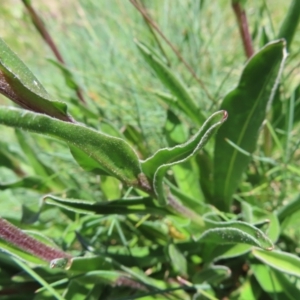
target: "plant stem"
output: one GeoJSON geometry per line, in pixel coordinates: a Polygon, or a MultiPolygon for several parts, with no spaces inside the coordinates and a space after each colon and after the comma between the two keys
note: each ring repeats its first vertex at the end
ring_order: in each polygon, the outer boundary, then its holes
{"type": "Polygon", "coordinates": [[[150,18],[146,8],[143,4],[141,0],[139,3],[141,10],[143,10],[144,14],[143,12],[142,16],[146,24],[149,29],[149,30],[154,38],[161,52],[165,58],[168,66],[170,67],[171,65],[171,63],[164,50],[157,36],[150,23],[148,18],[150,18]],[[147,19],[145,16],[146,14],[148,17],[147,19]]]}
{"type": "Polygon", "coordinates": [[[163,33],[158,26],[151,18],[148,14],[136,1],[137,0],[130,0],[130,1],[133,5],[140,13],[143,17],[156,31],[169,46],[173,51],[178,58],[185,66],[192,76],[199,84],[202,88],[208,98],[215,103],[215,99],[211,96],[202,80],[198,78],[195,72],[191,66],[187,63],[181,54],[176,48],[167,38],[163,33]]]}
{"type": "Polygon", "coordinates": [[[236,16],[239,28],[240,34],[242,38],[243,45],[246,56],[249,59],[254,53],[252,42],[252,39],[249,32],[249,28],[247,20],[246,12],[245,11],[241,6],[240,2],[236,0],[232,0],[232,7],[236,16]]]}
{"type": "MultiPolygon", "coordinates": [[[[22,1],[28,12],[34,25],[44,40],[48,45],[57,59],[62,65],[66,65],[64,60],[62,56],[50,34],[46,28],[42,20],[32,6],[29,0],[22,0],[22,1]]],[[[76,84],[76,92],[77,96],[82,103],[86,103],[86,101],[83,96],[81,88],[76,84]]]]}
{"type": "Polygon", "coordinates": [[[53,260],[60,258],[64,258],[71,259],[71,255],[68,254],[58,249],[48,246],[28,235],[18,228],[12,224],[0,217],[0,238],[13,245],[25,251],[37,256],[46,261],[50,262],[53,260]]]}

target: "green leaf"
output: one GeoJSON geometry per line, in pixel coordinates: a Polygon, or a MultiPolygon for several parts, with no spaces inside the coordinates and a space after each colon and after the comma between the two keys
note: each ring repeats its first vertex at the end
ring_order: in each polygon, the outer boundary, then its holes
{"type": "Polygon", "coordinates": [[[298,212],[300,209],[300,194],[299,194],[292,200],[287,204],[283,206],[278,210],[277,214],[278,218],[281,223],[288,217],[289,217],[293,214],[298,212]]]}
{"type": "Polygon", "coordinates": [[[99,163],[106,172],[122,181],[128,185],[138,185],[140,173],[141,173],[140,163],[136,154],[132,148],[123,140],[119,138],[109,136],[79,124],[75,124],[61,121],[47,116],[13,108],[0,107],[0,123],[5,125],[48,135],[53,136],[66,142],[70,145],[77,147],[99,163]]]}
{"type": "Polygon", "coordinates": [[[55,289],[50,285],[41,277],[31,268],[21,261],[17,259],[13,258],[14,262],[17,264],[26,272],[38,282],[47,290],[48,290],[53,297],[58,300],[64,300],[64,299],[61,295],[57,293],[55,289]]]}
{"type": "Polygon", "coordinates": [[[87,257],[76,257],[72,259],[72,263],[71,267],[66,271],[71,274],[78,273],[87,273],[91,271],[98,270],[108,270],[112,268],[111,264],[106,261],[104,257],[100,256],[91,256],[87,257]]]}
{"type": "Polygon", "coordinates": [[[161,81],[169,90],[177,100],[180,107],[185,114],[194,122],[199,125],[205,121],[205,118],[196,104],[194,100],[189,93],[187,89],[181,81],[174,75],[172,70],[165,64],[161,58],[148,47],[144,44],[140,42],[136,41],[138,48],[143,56],[145,60],[153,70],[157,76],[161,81]]]}
{"type": "Polygon", "coordinates": [[[289,9],[281,26],[277,38],[284,38],[286,41],[287,49],[289,49],[292,42],[294,36],[297,30],[300,18],[300,1],[298,0],[292,0],[289,9]]]}
{"type": "Polygon", "coordinates": [[[73,157],[76,161],[80,167],[82,167],[85,171],[92,172],[99,175],[108,175],[108,173],[106,172],[98,161],[87,154],[82,150],[73,146],[69,145],[70,151],[73,157]]]}
{"type": "Polygon", "coordinates": [[[164,129],[164,133],[169,147],[173,147],[179,144],[181,144],[185,142],[188,138],[188,134],[187,130],[188,130],[177,116],[178,115],[174,114],[172,110],[168,109],[167,112],[167,117],[164,129]]]}
{"type": "Polygon", "coordinates": [[[142,162],[142,168],[147,177],[153,182],[153,186],[157,196],[161,204],[165,204],[166,202],[163,183],[163,179],[166,172],[168,168],[176,164],[184,162],[189,158],[196,154],[200,149],[204,147],[210,137],[217,129],[220,126],[226,121],[227,117],[226,111],[220,111],[215,113],[204,123],[195,136],[185,143],[171,148],[166,148],[158,150],[155,154],[146,160],[142,162]]]}
{"type": "MultiPolygon", "coordinates": [[[[228,244],[237,243],[246,244],[259,247],[268,250],[272,250],[274,246],[270,239],[259,229],[247,223],[238,221],[222,222],[215,222],[204,218],[205,223],[207,230],[200,235],[199,240],[200,242],[216,244],[228,244]]],[[[238,253],[244,253],[249,250],[242,247],[242,252],[238,253]]],[[[222,255],[222,250],[221,253],[217,253],[218,256],[222,255]]]]}
{"type": "Polygon", "coordinates": [[[211,265],[193,275],[193,277],[192,282],[195,284],[199,284],[205,282],[209,283],[210,284],[218,284],[222,281],[227,278],[231,275],[231,271],[228,267],[224,266],[219,266],[211,265]]]}
{"type": "Polygon", "coordinates": [[[259,285],[254,276],[252,275],[246,279],[238,289],[239,290],[234,291],[230,297],[230,299],[246,300],[254,300],[261,299],[261,296],[262,290],[259,285]],[[234,297],[233,295],[235,295],[238,294],[238,297],[234,297]]]}
{"type": "Polygon", "coordinates": [[[42,85],[25,65],[11,49],[6,45],[2,39],[0,39],[0,92],[21,106],[25,108],[36,112],[43,113],[61,120],[72,122],[73,120],[67,112],[67,107],[64,103],[51,100],[48,94],[42,85]]]}
{"type": "Polygon", "coordinates": [[[228,259],[238,257],[247,253],[252,249],[251,245],[239,244],[235,244],[237,245],[220,245],[213,250],[213,252],[211,252],[211,260],[215,261],[228,259]]]}
{"type": "Polygon", "coordinates": [[[95,203],[77,199],[65,199],[50,195],[46,195],[44,199],[47,204],[58,206],[71,211],[84,214],[99,214],[103,215],[110,214],[133,214],[131,213],[148,214],[150,213],[155,214],[162,215],[171,214],[167,210],[158,206],[153,199],[149,197],[145,198],[141,197],[132,199],[123,199],[111,201],[103,202],[99,202],[95,203]]]}
{"type": "Polygon", "coordinates": [[[259,260],[275,269],[287,274],[292,275],[299,277],[300,277],[300,258],[297,256],[286,252],[282,252],[278,251],[267,252],[257,249],[253,249],[252,254],[259,260]]]}
{"type": "Polygon", "coordinates": [[[281,73],[286,57],[285,43],[282,39],[271,43],[264,47],[255,55],[251,58],[245,67],[238,86],[225,97],[221,106],[221,109],[227,110],[230,117],[228,121],[218,132],[216,136],[214,163],[214,193],[213,204],[222,210],[228,211],[232,201],[232,196],[241,181],[242,175],[246,168],[251,158],[243,154],[226,142],[226,138],[247,152],[252,153],[255,149],[260,128],[265,117],[268,106],[271,104],[281,73]]]}
{"type": "Polygon", "coordinates": [[[6,182],[4,183],[0,182],[0,190],[8,189],[12,188],[16,188],[20,187],[33,189],[46,192],[48,189],[46,188],[44,179],[34,176],[28,176],[18,180],[10,182],[6,182]]]}
{"type": "Polygon", "coordinates": [[[9,243],[2,239],[0,239],[0,247],[1,251],[8,253],[10,255],[27,262],[28,263],[32,263],[37,265],[41,265],[48,266],[49,264],[48,262],[34,255],[24,251],[21,249],[9,243]]]}
{"type": "Polygon", "coordinates": [[[137,151],[141,154],[141,157],[145,157],[148,154],[149,150],[144,143],[145,138],[142,133],[142,132],[138,130],[138,129],[131,125],[126,125],[124,130],[123,133],[124,137],[130,142],[132,146],[136,147],[137,151]]]}
{"type": "MultiPolygon", "coordinates": [[[[259,247],[269,250],[273,250],[274,246],[272,242],[261,230],[254,226],[250,224],[243,222],[239,221],[219,222],[212,221],[207,219],[203,219],[205,220],[206,228],[217,229],[227,229],[225,228],[236,229],[242,232],[246,235],[247,239],[250,237],[254,240],[256,244],[259,244],[259,247]]],[[[243,243],[242,241],[239,243],[243,243]]]]}
{"type": "Polygon", "coordinates": [[[238,229],[228,227],[230,228],[218,228],[206,230],[200,237],[198,241],[202,243],[221,244],[233,244],[240,243],[261,247],[261,246],[258,240],[254,237],[238,229]]]}
{"type": "Polygon", "coordinates": [[[268,267],[268,266],[256,263],[251,263],[251,270],[253,271],[256,278],[263,290],[273,296],[272,298],[275,299],[286,300],[284,299],[292,300],[299,299],[300,295],[299,289],[295,285],[295,283],[291,281],[288,277],[283,274],[282,273],[268,267]]]}
{"type": "Polygon", "coordinates": [[[101,179],[100,184],[101,190],[104,195],[106,200],[112,200],[121,198],[121,193],[120,182],[116,178],[109,176],[101,176],[101,179]]]}
{"type": "Polygon", "coordinates": [[[251,263],[251,270],[253,271],[256,278],[265,292],[270,293],[275,293],[282,292],[283,288],[280,283],[276,277],[275,273],[267,266],[262,264],[255,263],[251,263]]]}
{"type": "Polygon", "coordinates": [[[187,277],[187,261],[183,254],[180,252],[174,244],[170,244],[168,247],[168,253],[173,267],[176,273],[178,273],[183,276],[186,277],[187,277]]]}

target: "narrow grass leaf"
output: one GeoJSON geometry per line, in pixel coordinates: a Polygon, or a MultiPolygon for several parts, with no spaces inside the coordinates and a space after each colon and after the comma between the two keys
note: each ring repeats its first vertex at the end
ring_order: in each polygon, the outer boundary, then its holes
{"type": "Polygon", "coordinates": [[[300,195],[297,195],[296,197],[287,204],[283,206],[278,210],[277,214],[278,218],[281,223],[288,217],[297,212],[300,210],[300,195]]]}
{"type": "Polygon", "coordinates": [[[60,300],[65,300],[65,298],[63,297],[50,285],[41,277],[32,269],[26,265],[26,264],[21,261],[17,259],[13,258],[14,262],[18,265],[26,272],[31,276],[45,288],[55,299],[60,300]]]}
{"type": "Polygon", "coordinates": [[[229,210],[232,200],[232,196],[239,184],[243,174],[251,158],[246,156],[239,151],[228,144],[226,138],[239,147],[249,153],[253,153],[257,143],[258,135],[268,107],[271,103],[277,86],[286,57],[287,57],[284,40],[278,40],[267,45],[251,58],[244,69],[238,86],[225,97],[221,105],[221,109],[227,110],[230,117],[228,121],[218,132],[216,136],[214,163],[214,191],[213,204],[222,210],[229,210]]]}
{"type": "Polygon", "coordinates": [[[95,203],[77,199],[67,199],[54,196],[50,195],[46,195],[44,200],[47,204],[54,205],[62,208],[68,210],[84,214],[99,214],[103,215],[116,214],[121,214],[119,215],[136,213],[143,214],[149,214],[149,213],[161,215],[172,214],[165,209],[158,206],[153,199],[149,197],[143,198],[143,197],[132,199],[123,199],[104,202],[99,202],[95,203]]]}
{"type": "Polygon", "coordinates": [[[205,121],[205,118],[200,109],[196,104],[194,100],[191,96],[187,89],[181,81],[175,76],[173,71],[169,68],[157,54],[144,44],[140,42],[136,41],[138,48],[143,56],[145,60],[153,70],[157,76],[161,81],[169,90],[172,94],[177,100],[180,107],[185,114],[194,122],[199,125],[205,121]]]}
{"type": "Polygon", "coordinates": [[[67,107],[64,103],[56,101],[52,101],[44,88],[41,84],[31,72],[12,50],[8,47],[2,39],[0,39],[0,92],[21,106],[32,111],[46,114],[61,120],[72,122],[72,118],[67,112],[67,107]]]}
{"type": "Polygon", "coordinates": [[[283,38],[286,40],[287,48],[288,49],[289,49],[292,42],[294,36],[297,30],[300,19],[300,1],[298,0],[292,0],[289,7],[288,11],[283,22],[281,26],[277,37],[279,38],[283,38]]]}

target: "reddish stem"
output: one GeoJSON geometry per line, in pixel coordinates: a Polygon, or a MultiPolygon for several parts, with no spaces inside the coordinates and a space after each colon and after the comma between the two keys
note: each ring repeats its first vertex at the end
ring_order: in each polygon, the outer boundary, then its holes
{"type": "Polygon", "coordinates": [[[21,230],[2,218],[0,218],[0,238],[11,244],[44,260],[50,262],[55,259],[64,258],[71,259],[70,255],[58,249],[48,246],[28,235],[21,230]]]}
{"type": "Polygon", "coordinates": [[[243,45],[245,53],[248,59],[254,54],[254,53],[251,36],[249,32],[249,28],[246,14],[245,10],[242,8],[240,2],[232,0],[232,7],[236,16],[239,28],[240,34],[242,38],[243,45]]]}
{"type": "MultiPolygon", "coordinates": [[[[42,20],[31,5],[29,1],[23,0],[23,2],[25,6],[28,11],[34,25],[44,40],[48,45],[52,51],[59,62],[63,65],[65,65],[65,62],[54,41],[49,33],[46,28],[42,20]]],[[[81,90],[79,86],[76,85],[76,93],[78,97],[82,103],[86,103],[81,90]]]]}

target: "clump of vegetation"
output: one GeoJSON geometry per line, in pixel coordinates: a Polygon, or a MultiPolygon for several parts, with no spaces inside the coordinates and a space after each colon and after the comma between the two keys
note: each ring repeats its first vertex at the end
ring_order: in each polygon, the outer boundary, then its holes
{"type": "MultiPolygon", "coordinates": [[[[266,3],[257,4],[252,15],[247,3],[236,1],[214,4],[197,1],[143,1],[131,0],[127,2],[108,1],[100,8],[91,0],[68,5],[67,14],[59,17],[61,30],[53,22],[52,16],[38,13],[31,1],[23,0],[25,24],[36,28],[44,44],[54,55],[47,62],[34,58],[31,63],[34,70],[41,62],[45,67],[34,75],[19,57],[23,54],[0,39],[0,92],[18,106],[0,105],[0,123],[4,132],[0,147],[1,188],[0,245],[0,295],[8,299],[281,299],[299,299],[300,291],[297,279],[300,275],[300,267],[297,217],[300,211],[298,156],[299,85],[295,72],[298,66],[298,58],[293,46],[300,42],[295,37],[300,15],[300,1],[294,0],[280,18],[280,27],[273,25],[272,16],[266,3]],[[48,93],[38,77],[46,82],[48,93]]],[[[7,15],[13,12],[7,7],[7,15]]]]}

